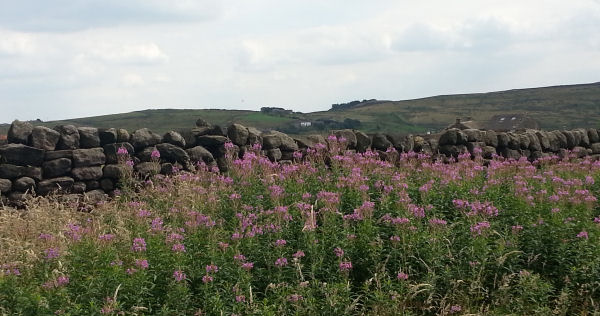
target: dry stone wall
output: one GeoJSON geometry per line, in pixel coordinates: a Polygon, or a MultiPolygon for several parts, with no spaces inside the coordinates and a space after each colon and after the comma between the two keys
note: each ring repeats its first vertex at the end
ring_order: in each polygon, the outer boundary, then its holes
{"type": "MultiPolygon", "coordinates": [[[[233,143],[234,152],[241,156],[255,144],[260,144],[264,153],[270,160],[284,162],[293,160],[295,151],[303,151],[320,143],[327,146],[328,140],[319,134],[294,138],[277,131],[262,132],[254,128],[233,124],[226,128],[211,125],[200,119],[194,128],[180,132],[171,131],[163,135],[159,135],[146,128],[130,132],[123,129],[101,129],[68,125],[58,126],[52,129],[18,121],[13,122],[7,135],[8,144],[0,146],[0,197],[3,203],[22,200],[25,194],[45,195],[55,192],[99,197],[113,192],[122,176],[128,172],[127,165],[119,162],[119,149],[126,150],[133,164],[133,169],[140,178],[155,173],[170,174],[176,169],[193,171],[200,161],[210,167],[217,166],[221,170],[227,170],[224,145],[228,142],[233,143]],[[160,152],[159,164],[151,157],[154,151],[160,152]]],[[[434,159],[447,160],[462,154],[481,155],[486,159],[492,159],[495,155],[515,159],[525,158],[532,160],[552,155],[565,156],[573,152],[579,156],[591,155],[598,159],[600,155],[600,131],[595,129],[578,129],[570,131],[548,131],[526,130],[518,132],[500,132],[469,129],[465,130],[449,129],[437,135],[405,136],[382,134],[368,135],[360,131],[345,129],[331,132],[338,138],[344,138],[348,149],[360,152],[373,149],[384,159],[399,152],[416,152],[430,155],[434,159]],[[395,151],[387,150],[393,147],[395,151]]]]}

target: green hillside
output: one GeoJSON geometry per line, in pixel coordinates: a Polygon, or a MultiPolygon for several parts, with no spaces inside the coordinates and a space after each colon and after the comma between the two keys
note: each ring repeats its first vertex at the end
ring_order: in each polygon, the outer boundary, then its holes
{"type": "MultiPolygon", "coordinates": [[[[333,110],[309,113],[267,114],[259,111],[203,109],[171,109],[149,110],[48,122],[33,122],[34,124],[52,127],[61,124],[73,124],[82,126],[109,127],[125,128],[131,130],[147,127],[161,133],[170,130],[193,127],[197,119],[201,118],[213,124],[226,125],[234,122],[262,129],[278,129],[292,134],[325,133],[332,129],[348,127],[370,132],[415,133],[441,129],[453,122],[458,117],[470,117],[478,121],[485,121],[497,114],[527,113],[538,121],[542,129],[556,129],[582,127],[600,127],[600,82],[598,83],[513,90],[497,92],[438,96],[412,100],[398,101],[380,101],[352,102],[345,106],[336,105],[333,110]],[[299,122],[311,122],[311,127],[301,127],[299,122]]],[[[0,125],[0,134],[5,134],[9,125],[0,125]]]]}

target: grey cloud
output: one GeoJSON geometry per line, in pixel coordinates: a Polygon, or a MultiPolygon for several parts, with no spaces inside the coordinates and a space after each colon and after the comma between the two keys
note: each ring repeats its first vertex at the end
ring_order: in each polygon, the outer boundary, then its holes
{"type": "Polygon", "coordinates": [[[394,39],[391,44],[391,48],[397,51],[406,52],[427,51],[445,49],[451,45],[451,39],[449,39],[447,34],[440,30],[434,28],[425,24],[418,23],[410,26],[405,29],[398,35],[394,39]]]}
{"type": "Polygon", "coordinates": [[[62,32],[75,31],[97,27],[108,27],[123,24],[135,24],[201,21],[213,19],[219,14],[220,9],[217,0],[206,0],[195,2],[180,0],[173,1],[145,0],[60,0],[48,1],[26,0],[17,1],[7,0],[0,0],[0,27],[21,31],[38,32],[62,32]]]}

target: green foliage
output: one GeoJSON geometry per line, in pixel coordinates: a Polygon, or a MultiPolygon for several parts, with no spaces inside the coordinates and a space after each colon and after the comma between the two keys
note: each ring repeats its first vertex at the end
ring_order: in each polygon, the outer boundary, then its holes
{"type": "Polygon", "coordinates": [[[66,223],[61,235],[69,245],[57,255],[43,251],[33,265],[14,272],[19,263],[3,263],[0,275],[0,314],[35,315],[67,314],[72,315],[116,314],[175,315],[438,315],[461,314],[520,315],[565,315],[598,313],[600,281],[600,212],[597,201],[600,164],[585,160],[559,161],[552,157],[534,165],[526,161],[493,161],[485,168],[480,157],[463,157],[451,164],[434,164],[407,153],[395,164],[378,160],[373,153],[353,154],[333,146],[329,152],[316,150],[306,153],[306,162],[283,166],[252,155],[234,163],[227,174],[214,173],[201,166],[196,173],[181,172],[170,178],[156,176],[142,188],[132,189],[98,213],[92,212],[88,221],[66,223]]]}

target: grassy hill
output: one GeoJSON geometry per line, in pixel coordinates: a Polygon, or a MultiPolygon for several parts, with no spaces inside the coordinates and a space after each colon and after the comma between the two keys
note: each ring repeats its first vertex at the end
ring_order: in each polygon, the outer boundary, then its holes
{"type": "MultiPolygon", "coordinates": [[[[326,132],[330,129],[346,127],[348,122],[358,120],[361,124],[348,126],[371,132],[415,133],[441,129],[453,122],[458,117],[470,117],[478,121],[485,121],[494,115],[511,113],[526,113],[538,120],[542,129],[556,129],[582,127],[600,127],[600,82],[597,83],[511,90],[498,92],[436,96],[419,99],[399,101],[381,101],[353,102],[347,107],[337,107],[333,110],[309,113],[294,113],[287,115],[273,115],[255,111],[242,110],[188,109],[184,110],[174,109],[149,110],[48,122],[34,122],[34,124],[52,127],[61,124],[73,124],[82,126],[109,127],[118,127],[133,130],[147,126],[160,133],[170,130],[193,127],[199,117],[213,124],[227,125],[234,122],[263,129],[278,129],[294,134],[326,132]],[[301,121],[308,121],[314,124],[309,128],[300,128],[301,121]]],[[[5,133],[9,125],[0,125],[0,134],[5,133]]]]}

